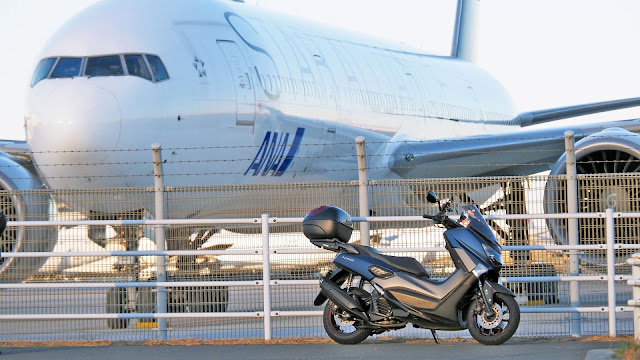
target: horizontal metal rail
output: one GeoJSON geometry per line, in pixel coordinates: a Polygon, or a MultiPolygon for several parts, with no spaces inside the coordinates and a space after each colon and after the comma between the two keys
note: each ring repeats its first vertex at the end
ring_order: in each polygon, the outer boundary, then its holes
{"type": "Polygon", "coordinates": [[[157,282],[153,281],[147,282],[102,282],[68,283],[4,283],[0,284],[0,289],[68,289],[66,288],[83,289],[112,288],[123,287],[194,287],[217,286],[264,286],[263,280],[249,280],[247,281],[187,281],[165,282],[157,282]]]}
{"type": "MultiPolygon", "coordinates": [[[[15,320],[78,320],[101,319],[143,319],[152,318],[156,319],[165,318],[169,319],[174,318],[264,318],[264,312],[257,311],[255,312],[197,312],[175,313],[122,313],[118,314],[110,313],[82,314],[10,314],[0,315],[0,321],[15,320]]],[[[609,312],[609,307],[561,307],[527,308],[520,308],[520,313],[605,313],[609,312]]],[[[270,316],[282,317],[301,316],[322,316],[324,311],[312,310],[306,311],[271,311],[270,316]]],[[[633,312],[634,306],[616,306],[614,311],[620,313],[629,312],[633,312]]]]}
{"type": "Polygon", "coordinates": [[[3,252],[0,257],[14,257],[18,258],[31,257],[100,257],[123,256],[176,256],[221,255],[262,255],[262,249],[240,249],[236,250],[193,250],[149,251],[102,251],[80,252],[3,252]]]}
{"type": "Polygon", "coordinates": [[[156,226],[161,225],[205,225],[228,224],[257,224],[261,223],[261,218],[247,218],[243,219],[173,219],[151,220],[69,220],[23,221],[7,221],[7,227],[47,226],[59,226],[102,225],[117,225],[121,226],[142,225],[156,226]]]}
{"type": "Polygon", "coordinates": [[[187,313],[118,313],[120,314],[110,313],[82,314],[26,314],[4,315],[0,315],[0,320],[76,320],[99,319],[129,319],[152,318],[158,319],[163,318],[260,318],[264,317],[264,312],[221,312],[217,313],[213,312],[203,312],[193,313],[189,312],[187,313]]]}
{"type": "MultiPolygon", "coordinates": [[[[193,287],[216,286],[264,286],[264,280],[249,280],[243,281],[221,280],[219,281],[190,281],[160,282],[152,281],[144,282],[126,281],[116,282],[60,283],[0,283],[0,289],[64,289],[68,288],[83,289],[109,288],[126,287],[193,287]]],[[[581,275],[579,276],[543,276],[521,277],[501,277],[500,281],[504,283],[520,282],[524,283],[543,282],[598,281],[608,281],[607,275],[581,275]]],[[[281,285],[317,285],[320,280],[270,280],[270,286],[281,285]]],[[[636,280],[632,279],[631,275],[615,275],[614,281],[625,281],[632,286],[640,286],[640,280],[636,280]]],[[[441,281],[446,280],[443,278],[432,278],[432,280],[441,281]]]]}
{"type": "MultiPolygon", "coordinates": [[[[146,251],[103,251],[81,252],[3,252],[0,257],[12,258],[45,257],[99,257],[122,256],[187,256],[210,255],[214,256],[223,255],[261,255],[263,250],[260,248],[253,249],[204,250],[178,250],[156,251],[152,250],[146,251]]],[[[503,246],[502,251],[541,250],[558,251],[581,250],[606,250],[606,244],[594,244],[590,245],[542,245],[520,246],[503,246]]],[[[404,248],[391,248],[379,249],[383,253],[413,252],[446,252],[446,247],[408,247],[404,248]]],[[[283,248],[281,249],[269,249],[270,254],[328,254],[332,252],[324,249],[305,249],[283,248]]],[[[615,244],[614,249],[618,250],[623,249],[640,249],[640,244],[615,244]]]]}
{"type": "MultiPolygon", "coordinates": [[[[167,225],[186,225],[239,224],[261,224],[262,218],[245,218],[243,219],[173,219],[151,220],[72,220],[60,221],[56,220],[40,221],[8,221],[7,227],[45,226],[67,226],[90,225],[146,225],[150,226],[167,225]]],[[[485,219],[490,220],[540,219],[563,219],[606,218],[606,212],[598,212],[596,213],[550,214],[484,215],[485,219]]],[[[357,222],[377,222],[400,221],[404,222],[415,221],[431,221],[420,216],[374,216],[370,217],[352,217],[352,221],[357,222]]],[[[268,220],[269,223],[301,223],[304,218],[300,217],[275,217],[268,220]]],[[[640,218],[640,213],[614,212],[613,214],[614,218],[640,218]]],[[[457,218],[457,215],[452,215],[451,218],[457,218]]]]}

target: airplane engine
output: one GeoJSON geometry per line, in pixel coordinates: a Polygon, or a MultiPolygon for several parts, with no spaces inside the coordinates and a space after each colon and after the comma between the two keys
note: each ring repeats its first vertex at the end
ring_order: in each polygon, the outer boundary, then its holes
{"type": "MultiPolygon", "coordinates": [[[[51,204],[51,200],[49,194],[43,190],[43,183],[29,162],[0,152],[0,209],[6,216],[8,221],[41,221],[48,220],[51,204]]],[[[1,253],[24,252],[47,252],[52,250],[57,240],[57,231],[55,227],[49,226],[45,227],[8,227],[0,240],[1,253]]],[[[0,258],[0,282],[22,282],[38,271],[47,259],[46,257],[25,258],[15,257],[0,258]]]]}
{"type": "MultiPolygon", "coordinates": [[[[610,128],[589,136],[576,142],[575,146],[578,180],[578,212],[604,212],[608,208],[624,212],[640,212],[640,189],[637,176],[640,171],[640,136],[619,128],[610,128]],[[615,174],[615,177],[607,177],[606,174],[615,174]]],[[[567,213],[566,188],[564,179],[554,179],[553,176],[566,174],[565,154],[552,166],[551,177],[545,186],[545,197],[544,204],[546,213],[567,213]]],[[[606,242],[605,218],[601,219],[579,219],[579,244],[597,244],[606,242]]],[[[639,243],[639,235],[637,230],[640,223],[639,219],[615,219],[616,242],[621,243],[639,243]]],[[[555,242],[563,245],[568,244],[567,229],[567,219],[549,219],[547,224],[555,242]]],[[[585,251],[582,256],[583,264],[606,265],[606,253],[602,251],[585,251]]],[[[634,250],[618,250],[616,257],[616,265],[622,265],[634,250]]]]}

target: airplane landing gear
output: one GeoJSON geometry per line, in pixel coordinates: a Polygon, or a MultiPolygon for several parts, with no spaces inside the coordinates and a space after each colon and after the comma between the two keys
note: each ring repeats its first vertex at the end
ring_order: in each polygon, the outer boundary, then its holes
{"type": "MultiPolygon", "coordinates": [[[[167,289],[167,309],[168,313],[183,312],[227,312],[229,297],[229,291],[227,286],[203,286],[201,287],[176,287],[167,289]]],[[[106,313],[121,314],[134,312],[141,313],[156,313],[157,288],[153,287],[119,287],[108,290],[106,298],[106,313]]],[[[196,256],[174,258],[175,264],[172,270],[168,270],[169,281],[185,281],[217,279],[218,259],[209,258],[204,261],[196,256]]],[[[155,262],[147,256],[138,257],[132,256],[120,256],[114,266],[121,274],[120,278],[126,281],[152,281],[154,271],[155,262]]],[[[118,239],[108,241],[117,241],[120,247],[129,250],[137,250],[141,245],[142,231],[135,226],[115,226],[115,230],[118,235],[118,239]]],[[[173,241],[168,241],[173,250],[196,249],[206,240],[206,233],[196,232],[193,239],[182,229],[178,229],[181,236],[181,240],[173,241]]],[[[126,329],[130,324],[130,319],[118,318],[107,320],[107,326],[111,329],[126,329]]],[[[156,318],[143,318],[138,320],[136,327],[152,328],[157,326],[156,318]]],[[[94,229],[94,233],[101,234],[102,229],[94,229]]]]}
{"type": "MultiPolygon", "coordinates": [[[[114,288],[110,288],[107,293],[106,300],[106,312],[118,314],[131,312],[127,308],[127,289],[122,287],[118,287],[114,288]]],[[[121,319],[107,319],[107,324],[110,329],[123,329],[128,327],[130,319],[123,318],[121,319]]]]}

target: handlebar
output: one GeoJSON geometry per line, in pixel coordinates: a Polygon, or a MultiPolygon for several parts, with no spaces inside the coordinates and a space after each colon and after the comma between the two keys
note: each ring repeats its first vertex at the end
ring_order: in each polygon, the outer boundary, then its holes
{"type": "Polygon", "coordinates": [[[448,229],[456,228],[460,226],[459,223],[451,219],[447,216],[435,215],[436,216],[424,214],[423,217],[424,218],[433,220],[436,224],[441,224],[445,226],[448,229]]]}
{"type": "Polygon", "coordinates": [[[441,209],[441,210],[437,215],[433,215],[423,214],[423,218],[432,220],[437,224],[441,224],[445,226],[445,228],[449,229],[456,228],[460,226],[458,222],[455,221],[450,219],[449,217],[444,214],[444,212],[450,209],[447,205],[441,209]]]}

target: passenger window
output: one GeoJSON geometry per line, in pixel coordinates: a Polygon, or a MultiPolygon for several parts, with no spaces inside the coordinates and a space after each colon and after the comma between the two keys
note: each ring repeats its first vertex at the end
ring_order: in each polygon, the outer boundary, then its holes
{"type": "Polygon", "coordinates": [[[51,73],[51,78],[57,78],[74,77],[79,75],[82,62],[82,58],[61,58],[55,68],[52,74],[51,73]]]}
{"type": "Polygon", "coordinates": [[[88,58],[87,63],[85,74],[89,76],[103,76],[124,75],[124,72],[119,55],[111,55],[113,56],[92,57],[88,58]]]}
{"type": "Polygon", "coordinates": [[[47,77],[56,62],[57,58],[47,58],[49,59],[44,59],[40,61],[36,68],[31,84],[33,86],[43,79],[47,77]]]}
{"type": "Polygon", "coordinates": [[[149,80],[152,80],[150,73],[142,56],[143,55],[125,55],[125,61],[129,75],[136,76],[149,80]]]}
{"type": "Polygon", "coordinates": [[[155,80],[158,81],[164,80],[168,78],[169,77],[167,72],[162,62],[158,56],[152,55],[146,55],[148,61],[151,67],[155,80]]]}

